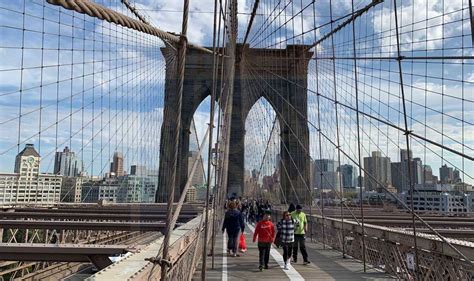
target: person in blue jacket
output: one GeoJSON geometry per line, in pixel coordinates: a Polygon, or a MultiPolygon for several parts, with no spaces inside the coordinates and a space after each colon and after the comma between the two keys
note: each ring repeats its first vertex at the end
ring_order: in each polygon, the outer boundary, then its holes
{"type": "Polygon", "coordinates": [[[240,233],[244,231],[245,227],[243,217],[241,213],[237,208],[236,202],[232,201],[228,203],[228,210],[225,214],[224,222],[222,228],[222,233],[226,230],[228,237],[227,250],[228,254],[230,254],[235,257],[238,256],[237,252],[239,244],[240,233]]]}

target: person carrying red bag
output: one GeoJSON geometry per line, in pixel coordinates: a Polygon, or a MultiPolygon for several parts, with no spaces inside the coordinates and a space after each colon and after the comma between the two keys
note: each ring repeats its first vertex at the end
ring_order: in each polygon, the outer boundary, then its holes
{"type": "Polygon", "coordinates": [[[263,269],[268,269],[269,256],[271,248],[271,246],[274,241],[276,235],[275,228],[271,220],[271,217],[269,213],[266,213],[261,221],[257,223],[254,234],[253,238],[253,242],[255,242],[258,236],[259,261],[260,265],[259,266],[260,271],[263,271],[263,269]]]}

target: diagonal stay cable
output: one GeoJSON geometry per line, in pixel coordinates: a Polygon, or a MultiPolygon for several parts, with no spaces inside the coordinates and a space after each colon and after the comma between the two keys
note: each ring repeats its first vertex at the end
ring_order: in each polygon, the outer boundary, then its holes
{"type": "MultiPolygon", "coordinates": [[[[374,176],[365,169],[359,166],[357,161],[348,154],[343,150],[336,145],[332,139],[321,131],[321,135],[337,149],[341,151],[347,158],[361,169],[367,175],[375,182],[382,187],[383,190],[385,191],[400,204],[412,214],[424,225],[429,229],[444,242],[466,261],[474,262],[469,260],[467,257],[454,246],[442,235],[430,225],[413,210],[404,202],[396,196],[389,190],[374,176]]],[[[270,85],[268,86],[276,93],[299,115],[309,124],[313,127],[318,130],[318,127],[316,126],[309,120],[297,109],[282,96],[270,85]]],[[[264,79],[264,82],[268,84],[264,79]]]]}
{"type": "Polygon", "coordinates": [[[247,41],[248,36],[252,27],[253,23],[258,7],[260,0],[255,0],[253,8],[251,15],[251,17],[248,24],[246,33],[243,41],[243,45],[245,45],[247,41]]]}
{"type": "MultiPolygon", "coordinates": [[[[447,145],[440,144],[427,138],[413,132],[409,134],[422,140],[446,150],[463,157],[468,159],[474,162],[474,157],[470,156],[451,148],[446,146],[447,145]]],[[[355,112],[359,112],[360,114],[375,120],[391,127],[398,130],[403,132],[405,130],[401,128],[394,124],[365,112],[356,109],[353,106],[341,103],[337,103],[355,112]]],[[[263,70],[267,72],[297,86],[298,87],[304,88],[303,86],[288,79],[272,72],[266,69],[263,70]]],[[[326,99],[335,102],[332,98],[324,96],[309,89],[306,90],[310,91],[321,96],[326,99]]]]}
{"type": "MultiPolygon", "coordinates": [[[[349,212],[357,224],[361,225],[358,219],[353,212],[349,207],[344,201],[342,196],[339,191],[338,191],[330,180],[329,180],[327,175],[321,175],[323,180],[333,189],[336,195],[341,201],[343,205],[349,212]]],[[[309,152],[298,137],[294,131],[289,125],[286,120],[278,111],[276,111],[278,116],[280,117],[280,121],[281,119],[289,129],[290,133],[292,133],[295,137],[303,149],[305,153],[305,155],[309,157],[310,161],[313,161],[309,152]]],[[[298,168],[295,162],[293,156],[289,155],[293,165],[294,165],[297,170],[300,177],[302,178],[306,188],[309,192],[311,192],[311,188],[307,185],[305,180],[298,168]]],[[[285,149],[287,153],[289,153],[288,148],[283,142],[284,149],[285,149]]],[[[265,89],[262,88],[262,92],[263,90],[265,93],[265,89]]],[[[322,211],[321,207],[317,207],[322,211]]],[[[257,85],[261,85],[259,84],[257,83],[257,85]]]]}
{"type": "Polygon", "coordinates": [[[121,1],[136,17],[145,24],[150,24],[145,18],[144,16],[140,14],[140,13],[135,7],[130,4],[128,0],[121,0],[121,1]]]}
{"type": "MultiPolygon", "coordinates": [[[[275,111],[280,118],[285,124],[289,129],[290,133],[292,133],[295,137],[303,149],[306,155],[311,159],[311,157],[309,152],[298,137],[286,120],[278,111],[275,111]]],[[[346,203],[344,202],[343,198],[335,188],[334,190],[336,195],[340,198],[342,203],[347,209],[350,213],[354,220],[360,225],[360,223],[358,219],[346,203]]],[[[300,177],[302,178],[306,188],[310,193],[311,191],[312,190],[308,186],[297,166],[292,156],[290,154],[290,159],[297,170],[299,174],[300,177]]],[[[322,177],[326,182],[328,184],[332,187],[334,188],[333,183],[328,179],[326,175],[322,175],[322,177]]],[[[259,83],[255,83],[261,87],[263,92],[266,93],[265,89],[259,83]]],[[[283,143],[285,150],[289,153],[288,149],[284,143],[283,143]]],[[[250,73],[253,77],[257,77],[251,73],[250,73]]],[[[267,99],[270,103],[271,103],[269,99],[267,99]]]]}

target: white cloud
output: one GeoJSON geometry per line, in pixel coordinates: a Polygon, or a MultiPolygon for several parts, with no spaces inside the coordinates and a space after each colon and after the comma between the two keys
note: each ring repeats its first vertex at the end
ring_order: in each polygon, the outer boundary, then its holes
{"type": "MultiPolygon", "coordinates": [[[[454,33],[461,33],[455,29],[460,26],[447,24],[463,18],[461,8],[466,7],[462,0],[456,0],[450,1],[443,6],[443,1],[439,0],[434,1],[430,0],[420,0],[399,5],[397,14],[400,38],[401,51],[422,50],[436,50],[445,44],[454,33]]],[[[379,43],[383,53],[388,54],[392,54],[396,53],[396,39],[395,18],[393,5],[390,3],[385,5],[380,11],[376,11],[372,20],[373,27],[379,38],[379,43]]]]}
{"type": "MultiPolygon", "coordinates": [[[[54,164],[54,153],[68,145],[79,157],[84,156],[84,165],[89,173],[94,165],[93,174],[108,172],[108,165],[115,151],[121,151],[125,156],[125,169],[130,165],[144,162],[155,165],[158,158],[160,133],[156,128],[161,128],[162,118],[162,108],[142,112],[116,110],[104,108],[96,108],[94,111],[89,107],[69,115],[69,109],[60,107],[57,115],[66,117],[56,125],[56,109],[45,110],[42,115],[41,127],[36,119],[38,115],[31,118],[22,120],[20,135],[20,151],[26,142],[36,144],[36,149],[40,151],[42,158],[41,171],[51,172],[54,164]],[[41,128],[41,146],[38,146],[40,136],[38,133],[41,128]]],[[[9,171],[13,170],[14,157],[17,152],[16,146],[18,133],[17,129],[18,119],[10,126],[0,125],[0,136],[1,158],[0,171],[9,171]],[[12,147],[10,151],[5,150],[12,147]]],[[[0,106],[3,115],[12,116],[16,115],[16,109],[8,106],[0,106]]],[[[30,109],[25,106],[25,110],[30,109]]]]}
{"type": "Polygon", "coordinates": [[[474,83],[474,71],[470,73],[466,81],[473,83],[474,83]]]}
{"type": "MultiPolygon", "coordinates": [[[[176,33],[181,33],[182,21],[182,13],[170,12],[169,11],[183,11],[183,5],[182,1],[155,1],[152,3],[136,3],[135,7],[140,10],[146,11],[146,13],[150,18],[152,24],[163,30],[176,33]]],[[[212,13],[190,13],[189,15],[187,35],[189,42],[205,46],[209,46],[213,42],[209,39],[212,39],[213,15],[212,13]]],[[[204,0],[200,1],[190,1],[190,11],[206,10],[205,11],[213,10],[214,6],[214,1],[210,0],[204,0]]]]}

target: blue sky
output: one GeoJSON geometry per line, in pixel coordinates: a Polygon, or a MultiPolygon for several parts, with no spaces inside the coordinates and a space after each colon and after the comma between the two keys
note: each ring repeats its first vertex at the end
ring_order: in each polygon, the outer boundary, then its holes
{"type": "MultiPolygon", "coordinates": [[[[474,70],[472,58],[474,54],[471,41],[467,1],[451,1],[443,7],[443,1],[397,1],[398,11],[401,55],[408,57],[453,56],[466,56],[472,59],[426,60],[404,60],[402,66],[409,130],[424,137],[471,156],[474,155],[474,70]]],[[[258,10],[265,15],[256,18],[253,30],[266,30],[261,34],[249,36],[249,41],[257,47],[284,47],[288,44],[303,43],[310,44],[330,31],[329,16],[329,1],[316,1],[315,22],[311,6],[292,20],[290,16],[277,18],[273,15],[289,13],[294,14],[311,1],[295,3],[284,1],[275,9],[264,1],[258,10]],[[324,26],[314,31],[314,26],[324,26]]],[[[397,60],[359,59],[357,67],[360,110],[371,115],[403,128],[403,113],[397,60]]],[[[319,59],[317,75],[314,59],[310,62],[308,80],[308,109],[309,119],[312,124],[318,124],[317,91],[324,97],[333,99],[336,91],[338,102],[355,107],[355,89],[353,60],[338,59],[333,71],[331,37],[314,49],[319,59]],[[337,86],[334,90],[334,73],[337,86]]],[[[396,36],[393,1],[385,1],[356,20],[355,29],[357,57],[396,57],[396,36]]],[[[363,157],[378,149],[393,162],[399,161],[399,150],[406,147],[403,132],[387,126],[370,118],[361,118],[361,144],[363,157]]],[[[420,157],[425,164],[429,164],[437,176],[439,166],[446,164],[463,171],[465,182],[474,182],[474,162],[413,137],[410,144],[415,157],[420,157]]],[[[337,159],[338,155],[334,145],[337,140],[334,102],[322,97],[320,107],[321,127],[328,139],[323,138],[322,158],[337,159]]],[[[338,109],[340,142],[343,150],[348,152],[351,158],[357,159],[355,112],[339,105],[338,109]]],[[[352,37],[352,25],[348,25],[333,36],[336,57],[353,57],[352,37]]],[[[351,1],[338,1],[333,7],[333,19],[351,12],[351,1]]],[[[319,158],[319,149],[316,128],[310,126],[310,144],[312,158],[319,158]]],[[[371,1],[354,1],[357,9],[365,6],[371,1]]],[[[341,163],[352,162],[342,154],[341,163]]],[[[341,20],[334,23],[334,27],[340,24],[341,20]]]]}
{"type": "MultiPolygon", "coordinates": [[[[158,159],[160,128],[162,119],[164,62],[159,49],[164,44],[158,39],[49,5],[39,0],[1,1],[0,6],[0,151],[0,171],[12,172],[15,154],[27,143],[35,143],[43,158],[42,171],[52,172],[54,152],[68,145],[83,159],[88,172],[96,175],[108,171],[108,163],[115,149],[126,154],[126,166],[141,162],[156,169],[158,159]],[[24,2],[26,15],[22,17],[24,2]]],[[[410,128],[415,132],[469,155],[474,156],[474,73],[473,60],[454,60],[404,61],[403,66],[410,128]]],[[[443,7],[442,1],[398,1],[402,56],[474,56],[467,17],[467,0],[456,0],[443,7]]],[[[331,30],[329,24],[312,32],[314,25],[321,26],[329,21],[329,1],[316,1],[314,21],[312,5],[280,28],[289,17],[281,16],[271,21],[278,10],[291,15],[312,1],[281,2],[277,9],[273,10],[274,1],[262,1],[248,41],[254,47],[284,47],[288,44],[310,43],[331,30]]],[[[398,84],[398,64],[394,61],[358,60],[360,108],[364,111],[382,117],[399,126],[403,125],[400,110],[400,88],[398,84]]],[[[356,31],[358,56],[396,56],[392,1],[385,1],[356,21],[356,31]]],[[[367,155],[373,150],[379,150],[397,162],[399,148],[405,146],[402,133],[368,119],[363,119],[363,154],[367,155]]],[[[154,25],[168,31],[180,32],[182,1],[140,1],[133,3],[154,25]]],[[[317,90],[327,97],[334,97],[331,60],[319,60],[317,77],[314,59],[309,65],[308,88],[308,113],[310,122],[317,125],[317,90]]],[[[213,0],[191,1],[188,37],[191,42],[207,46],[212,42],[213,6],[213,0]]],[[[474,166],[472,162],[423,142],[411,141],[415,157],[420,157],[436,171],[444,162],[463,170],[467,182],[474,183],[474,166]]],[[[338,100],[354,105],[353,61],[337,60],[336,69],[338,100]]],[[[339,109],[341,143],[352,156],[356,155],[354,126],[355,114],[349,110],[339,109]]],[[[336,56],[352,56],[352,24],[334,36],[336,56]]],[[[322,128],[330,138],[335,139],[335,114],[333,102],[323,101],[321,105],[322,128]]],[[[243,38],[253,1],[240,0],[239,5],[239,38],[243,38]]],[[[253,122],[269,127],[272,119],[268,105],[257,105],[251,114],[253,122]]],[[[205,131],[209,105],[206,100],[196,112],[197,131],[201,139],[205,131]]],[[[255,143],[255,152],[264,149],[268,135],[262,136],[256,131],[247,135],[247,143],[255,143]]],[[[333,10],[335,19],[351,11],[350,1],[338,1],[333,10]]],[[[326,40],[315,50],[319,58],[332,57],[331,40],[326,40]]],[[[310,127],[310,145],[313,158],[319,158],[318,138],[314,128],[310,127]]],[[[97,1],[125,14],[130,14],[118,1],[97,1]]],[[[323,150],[323,157],[336,158],[334,146],[326,141],[323,150]]],[[[261,156],[249,159],[249,168],[259,165],[261,156]]],[[[354,1],[357,10],[370,1],[354,1]]],[[[267,166],[274,166],[275,157],[271,156],[267,166]]],[[[279,152],[275,145],[273,154],[279,152]]]]}

